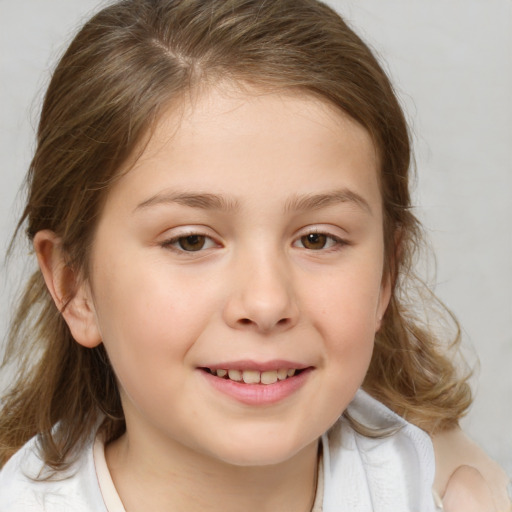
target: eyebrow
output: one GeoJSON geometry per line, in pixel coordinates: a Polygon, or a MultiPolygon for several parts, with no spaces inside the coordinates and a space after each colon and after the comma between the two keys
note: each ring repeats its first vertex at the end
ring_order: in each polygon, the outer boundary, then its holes
{"type": "Polygon", "coordinates": [[[235,200],[218,194],[202,193],[174,192],[164,192],[153,196],[139,204],[135,209],[135,211],[157,205],[164,204],[172,204],[176,203],[182,205],[207,210],[215,210],[233,212],[239,209],[239,203],[235,200]]]}
{"type": "MultiPolygon", "coordinates": [[[[207,210],[216,210],[230,212],[236,212],[240,207],[239,202],[235,199],[227,197],[221,194],[182,192],[171,192],[173,191],[156,194],[141,203],[135,208],[134,212],[158,205],[164,204],[179,204],[193,208],[197,208],[207,210]]],[[[325,193],[317,194],[295,195],[286,202],[284,212],[298,212],[310,210],[317,210],[341,203],[351,203],[370,214],[373,215],[370,205],[363,197],[355,192],[348,189],[343,189],[325,193]]]]}
{"type": "Polygon", "coordinates": [[[341,203],[351,203],[373,216],[372,210],[367,200],[359,194],[349,189],[341,189],[327,193],[317,194],[299,195],[295,196],[288,200],[285,206],[285,211],[298,211],[317,210],[341,203]]]}

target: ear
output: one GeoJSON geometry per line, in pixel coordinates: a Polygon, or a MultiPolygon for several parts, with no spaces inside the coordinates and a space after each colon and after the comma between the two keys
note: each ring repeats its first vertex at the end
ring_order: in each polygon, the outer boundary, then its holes
{"type": "Polygon", "coordinates": [[[91,349],[102,342],[97,322],[91,291],[87,282],[79,278],[78,273],[67,264],[60,240],[53,231],[43,230],[36,233],[33,243],[39,265],[47,287],[57,307],[67,324],[74,339],[80,344],[91,349]]]}
{"type": "Polygon", "coordinates": [[[389,256],[389,261],[384,264],[383,277],[382,275],[381,287],[377,312],[376,332],[380,330],[384,316],[393,295],[397,278],[399,262],[401,261],[402,255],[402,246],[403,232],[401,227],[397,227],[394,232],[393,249],[389,256]]]}
{"type": "Polygon", "coordinates": [[[384,316],[388,306],[391,299],[393,287],[393,281],[390,270],[384,272],[382,279],[380,292],[379,295],[377,307],[376,322],[375,332],[379,331],[381,327],[384,316]]]}

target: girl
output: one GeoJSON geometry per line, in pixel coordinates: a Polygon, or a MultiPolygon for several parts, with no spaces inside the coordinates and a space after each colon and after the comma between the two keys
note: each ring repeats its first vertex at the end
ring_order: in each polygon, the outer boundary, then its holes
{"type": "Polygon", "coordinates": [[[57,66],[45,98],[38,133],[38,144],[28,177],[29,195],[18,229],[25,225],[40,267],[27,284],[12,327],[5,362],[21,361],[17,379],[4,400],[0,428],[0,510],[19,511],[255,510],[356,511],[507,510],[503,475],[455,428],[472,400],[467,383],[444,353],[443,344],[418,318],[417,307],[409,300],[414,248],[420,243],[420,228],[410,209],[408,182],[410,147],[405,121],[389,81],[368,48],[331,9],[313,0],[124,0],[105,8],[82,28],[57,66]]]}

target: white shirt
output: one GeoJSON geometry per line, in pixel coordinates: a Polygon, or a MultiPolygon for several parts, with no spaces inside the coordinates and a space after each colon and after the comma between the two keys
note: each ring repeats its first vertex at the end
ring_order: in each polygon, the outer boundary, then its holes
{"type": "MultiPolygon", "coordinates": [[[[431,491],[435,468],[433,448],[429,436],[418,428],[410,424],[362,391],[359,391],[347,410],[351,416],[365,426],[388,429],[393,432],[386,437],[374,439],[357,434],[344,417],[340,419],[330,431],[322,436],[322,454],[316,500],[314,507],[315,512],[432,512],[436,511],[431,491]]],[[[33,481],[39,475],[43,476],[47,470],[39,457],[35,439],[31,440],[12,457],[0,472],[0,512],[126,512],[114,485],[106,463],[103,443],[97,438],[87,445],[73,465],[68,470],[49,480],[33,481]]]]}

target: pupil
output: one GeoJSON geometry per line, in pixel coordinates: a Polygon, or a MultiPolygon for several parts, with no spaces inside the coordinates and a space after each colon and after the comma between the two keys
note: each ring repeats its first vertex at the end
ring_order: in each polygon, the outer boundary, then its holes
{"type": "Polygon", "coordinates": [[[318,250],[324,248],[326,243],[327,239],[326,235],[317,233],[311,233],[301,238],[304,246],[309,249],[318,250]]]}
{"type": "Polygon", "coordinates": [[[188,251],[197,251],[203,248],[205,241],[205,237],[201,235],[189,235],[191,236],[184,237],[179,240],[179,244],[182,249],[188,251]]]}

